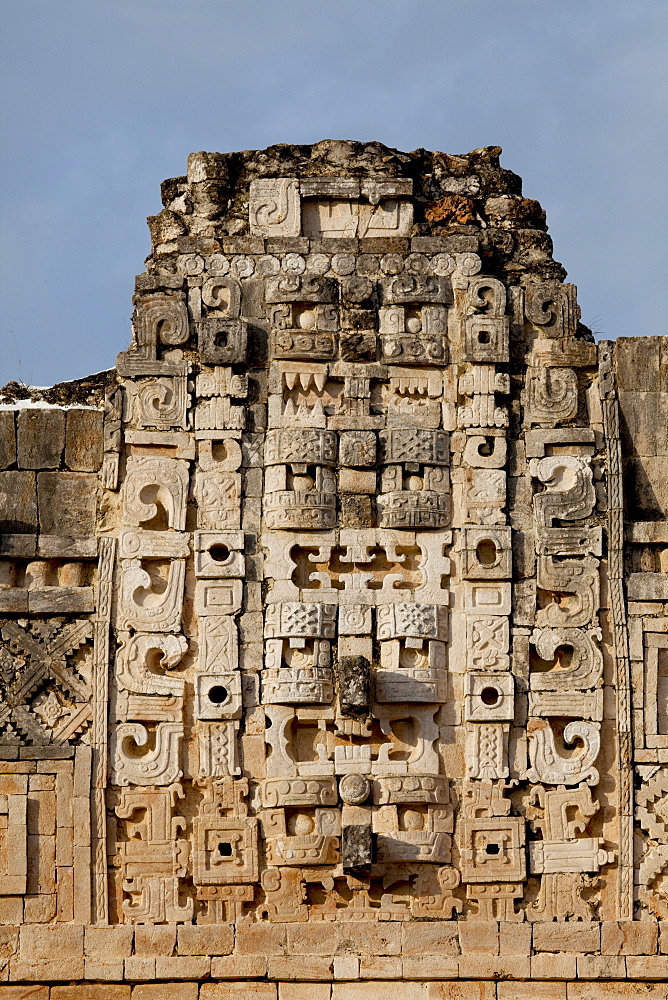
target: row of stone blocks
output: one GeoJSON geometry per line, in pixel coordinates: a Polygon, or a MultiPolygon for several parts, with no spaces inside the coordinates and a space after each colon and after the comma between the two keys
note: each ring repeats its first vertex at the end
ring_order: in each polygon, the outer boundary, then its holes
{"type": "Polygon", "coordinates": [[[0,986],[0,1000],[630,1000],[641,997],[645,1000],[667,1000],[668,986],[660,982],[536,982],[464,980],[456,982],[389,982],[380,980],[355,983],[265,982],[228,981],[203,983],[156,983],[131,986],[127,984],[90,984],[15,986],[0,986]]]}
{"type": "Polygon", "coordinates": [[[57,469],[63,465],[71,471],[84,472],[96,472],[101,465],[103,450],[102,430],[103,414],[101,410],[90,408],[78,408],[66,409],[53,406],[18,409],[15,414],[13,409],[0,410],[0,469],[6,469],[15,465],[24,470],[57,469]]]}
{"type": "Polygon", "coordinates": [[[556,922],[531,925],[490,922],[441,921],[327,924],[317,920],[309,923],[275,924],[248,924],[232,925],[150,925],[97,927],[76,925],[28,925],[0,928],[0,944],[4,965],[0,973],[7,982],[41,982],[77,979],[110,983],[221,979],[232,980],[310,981],[315,982],[389,980],[425,981],[454,980],[496,981],[500,979],[548,981],[595,980],[668,981],[668,922],[556,922]]]}

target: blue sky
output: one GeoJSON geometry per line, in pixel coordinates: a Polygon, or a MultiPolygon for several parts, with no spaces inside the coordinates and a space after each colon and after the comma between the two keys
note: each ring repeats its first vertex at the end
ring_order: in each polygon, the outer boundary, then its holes
{"type": "Polygon", "coordinates": [[[0,385],[11,378],[42,386],[110,367],[129,340],[133,280],[150,246],[144,217],[160,210],[159,181],[184,173],[189,151],[258,148],[277,142],[309,143],[324,138],[375,139],[407,151],[420,146],[458,154],[486,144],[503,146],[502,164],[523,176],[525,195],[539,199],[546,209],[556,255],[578,287],[584,321],[604,337],[665,334],[667,108],[666,55],[668,4],[661,0],[233,0],[1,0],[2,296],[0,302],[0,385]]]}

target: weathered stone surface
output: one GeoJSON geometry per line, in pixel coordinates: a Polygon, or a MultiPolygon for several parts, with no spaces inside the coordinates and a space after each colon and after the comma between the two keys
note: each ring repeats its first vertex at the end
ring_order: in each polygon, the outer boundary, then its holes
{"type": "Polygon", "coordinates": [[[134,986],[132,991],[132,995],[135,1000],[168,1000],[197,1000],[198,996],[198,988],[197,983],[168,983],[156,984],[145,984],[134,986]]]}
{"type": "Polygon", "coordinates": [[[296,983],[279,983],[278,990],[278,1000],[330,1000],[331,996],[331,988],[329,983],[296,983]]]}
{"type": "Polygon", "coordinates": [[[13,534],[20,535],[34,533],[38,531],[37,510],[36,478],[34,472],[0,471],[0,531],[4,534],[13,534]]]}
{"type": "Polygon", "coordinates": [[[83,472],[95,472],[101,467],[103,456],[103,415],[100,410],[92,409],[72,409],[67,412],[66,423],[65,448],[65,462],[69,470],[83,472]]]}
{"type": "Polygon", "coordinates": [[[373,860],[373,849],[372,832],[370,826],[360,825],[345,825],[342,832],[342,862],[344,871],[352,873],[357,869],[371,864],[373,860]]]}
{"type": "MultiPolygon", "coordinates": [[[[277,985],[268,983],[239,981],[235,982],[203,984],[200,991],[200,1000],[277,1000],[277,985]]],[[[184,1000],[191,1000],[191,997],[184,998],[184,1000]]]]}
{"type": "Polygon", "coordinates": [[[64,411],[54,408],[21,409],[17,415],[17,446],[18,466],[22,469],[51,469],[59,467],[65,442],[65,425],[66,415],[64,411]]]}
{"type": "Polygon", "coordinates": [[[12,465],[16,462],[16,440],[15,415],[13,411],[9,410],[0,410],[0,469],[4,469],[12,465]]]}
{"type": "Polygon", "coordinates": [[[130,1000],[131,992],[131,985],[113,985],[108,983],[100,984],[89,983],[90,984],[62,986],[52,986],[50,994],[50,1000],[130,1000]]]}
{"type": "Polygon", "coordinates": [[[498,146],[456,157],[339,140],[231,154],[193,153],[186,176],[165,181],[146,272],[135,283],[133,341],[111,372],[46,389],[5,386],[0,414],[0,935],[0,997],[214,1000],[490,1000],[665,996],[668,904],[668,339],[643,337],[596,345],[579,320],[576,292],[553,257],[543,211],[500,164],[498,146]]]}
{"type": "Polygon", "coordinates": [[[364,714],[369,704],[370,667],[369,662],[364,656],[344,656],[339,658],[336,669],[339,689],[339,702],[344,713],[353,714],[364,714]]]}
{"type": "Polygon", "coordinates": [[[38,961],[54,959],[63,960],[70,958],[75,960],[81,957],[83,953],[83,942],[84,928],[80,926],[54,926],[30,925],[26,924],[21,928],[19,954],[22,960],[34,960],[38,961]]]}
{"type": "Polygon", "coordinates": [[[37,492],[40,532],[46,535],[63,536],[81,538],[93,535],[95,531],[95,521],[97,478],[90,474],[69,472],[42,472],[37,475],[37,492]]]}
{"type": "Polygon", "coordinates": [[[232,951],[234,944],[234,928],[230,925],[191,926],[183,925],[178,928],[178,935],[177,950],[180,955],[223,955],[228,954],[232,951]]]}
{"type": "Polygon", "coordinates": [[[0,997],[4,1000],[49,1000],[49,994],[50,990],[48,985],[10,985],[2,984],[0,987],[0,997]]]}

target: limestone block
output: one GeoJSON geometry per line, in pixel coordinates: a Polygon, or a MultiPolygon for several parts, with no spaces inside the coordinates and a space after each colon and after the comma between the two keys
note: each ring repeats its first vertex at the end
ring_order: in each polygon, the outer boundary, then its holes
{"type": "Polygon", "coordinates": [[[459,937],[461,954],[477,953],[489,955],[499,955],[499,929],[497,921],[484,921],[478,920],[472,923],[466,922],[459,922],[459,937]]]}
{"type": "Polygon", "coordinates": [[[217,957],[213,956],[211,962],[211,976],[217,979],[230,980],[237,980],[241,978],[260,979],[266,977],[268,960],[264,957],[258,956],[231,956],[217,957]]]}
{"type": "MultiPolygon", "coordinates": [[[[467,361],[474,362],[508,362],[508,319],[504,317],[495,317],[484,315],[474,315],[466,319],[465,338],[465,356],[467,361]]],[[[493,279],[484,279],[489,282],[493,279]]]]}
{"type": "Polygon", "coordinates": [[[2,471],[0,475],[0,531],[4,534],[11,534],[22,535],[37,532],[37,505],[36,478],[34,472],[12,471],[2,471]]]}
{"type": "Polygon", "coordinates": [[[123,628],[133,628],[139,631],[177,632],[180,627],[185,569],[185,559],[159,560],[132,558],[122,560],[121,596],[120,605],[121,609],[120,622],[123,628]]]}
{"type": "Polygon", "coordinates": [[[459,973],[461,977],[485,979],[502,979],[514,978],[525,979],[529,977],[530,971],[530,957],[510,956],[490,957],[483,955],[462,955],[459,960],[459,973]]]}
{"type": "MultiPolygon", "coordinates": [[[[454,956],[460,953],[457,921],[439,921],[437,922],[405,922],[403,927],[401,955],[405,958],[423,956],[454,956]]],[[[494,947],[494,943],[490,937],[489,946],[494,947]]],[[[483,930],[482,937],[486,937],[483,930]]]]}
{"type": "Polygon", "coordinates": [[[290,983],[278,983],[278,1000],[330,1000],[331,996],[331,987],[329,983],[308,983],[290,982],[290,983]]]}
{"type": "Polygon", "coordinates": [[[80,926],[64,926],[32,925],[26,924],[20,928],[19,956],[22,961],[34,960],[38,961],[52,959],[54,955],[58,955],[62,960],[69,959],[75,960],[83,957],[84,928],[80,926]]]}
{"type": "Polygon", "coordinates": [[[526,416],[528,424],[536,424],[549,427],[556,423],[571,420],[576,416],[578,407],[578,389],[576,372],[569,368],[545,367],[528,368],[525,394],[526,416]]]}
{"type": "Polygon", "coordinates": [[[0,985],[0,997],[4,1000],[49,1000],[49,987],[46,985],[3,985],[0,985]]]}
{"type": "Polygon", "coordinates": [[[375,494],[377,489],[377,479],[375,471],[365,471],[357,469],[351,469],[341,468],[339,471],[339,478],[338,483],[339,491],[343,493],[364,494],[375,494]]]}
{"type": "Polygon", "coordinates": [[[609,979],[625,979],[627,974],[626,961],[623,956],[610,956],[578,955],[577,960],[577,974],[579,979],[589,979],[598,981],[609,979]]]}
{"type": "MultiPolygon", "coordinates": [[[[162,957],[156,956],[156,978],[168,980],[179,979],[202,979],[208,977],[210,973],[211,961],[210,957],[196,956],[162,957]]],[[[187,984],[192,987],[195,983],[187,984]]]]}
{"type": "Polygon", "coordinates": [[[28,609],[31,614],[42,614],[49,613],[53,615],[66,614],[88,613],[94,611],[94,595],[92,587],[54,587],[46,589],[30,591],[28,595],[28,609]]]}
{"type": "Polygon", "coordinates": [[[176,926],[150,925],[138,925],[135,929],[135,954],[141,956],[155,956],[159,955],[168,956],[172,954],[176,944],[176,936],[177,930],[176,926]]]}
{"type": "Polygon", "coordinates": [[[474,582],[464,584],[464,604],[466,611],[470,614],[478,614],[495,616],[500,615],[506,616],[510,614],[511,608],[511,588],[510,583],[474,582]]]}
{"type": "Polygon", "coordinates": [[[270,983],[237,981],[237,982],[204,983],[200,990],[200,1000],[278,1000],[277,984],[270,983]]]}
{"type": "Polygon", "coordinates": [[[600,951],[600,924],[596,923],[577,922],[573,923],[560,922],[544,923],[534,923],[533,947],[535,952],[551,951],[555,952],[594,953],[600,951]]]}
{"type": "Polygon", "coordinates": [[[477,981],[475,982],[458,982],[430,983],[428,987],[427,1000],[496,1000],[495,988],[496,984],[492,982],[477,981]]]}
{"type": "Polygon", "coordinates": [[[532,981],[550,980],[571,980],[576,978],[577,968],[577,956],[572,953],[546,953],[544,954],[534,954],[531,958],[531,973],[532,981]]]}
{"type": "Polygon", "coordinates": [[[218,532],[212,531],[199,531],[194,533],[195,567],[195,573],[198,578],[238,578],[243,579],[245,575],[245,562],[243,554],[244,542],[244,533],[239,531],[218,532]]]}
{"type": "MultiPolygon", "coordinates": [[[[67,559],[71,560],[88,559],[94,559],[97,555],[97,538],[89,537],[77,539],[67,535],[51,535],[41,534],[37,541],[37,554],[41,557],[49,559],[67,559]]],[[[76,575],[74,569],[72,574],[76,575]]]]}
{"type": "Polygon", "coordinates": [[[287,954],[287,926],[279,924],[248,924],[237,926],[235,951],[239,956],[249,955],[266,956],[287,954]]]}
{"type": "Polygon", "coordinates": [[[344,872],[353,872],[357,869],[369,865],[373,862],[373,839],[370,825],[344,825],[342,831],[341,854],[343,868],[344,872]]]}
{"type": "Polygon", "coordinates": [[[659,337],[627,338],[623,337],[614,342],[614,368],[619,387],[621,391],[634,390],[646,392],[656,392],[662,389],[661,341],[659,337]]]}
{"type": "Polygon", "coordinates": [[[465,463],[473,468],[502,468],[506,465],[507,447],[506,438],[498,433],[492,433],[492,429],[488,429],[488,432],[483,435],[473,433],[467,434],[463,458],[465,463]]]}
{"type": "Polygon", "coordinates": [[[181,531],[185,526],[185,511],[188,480],[188,466],[186,462],[167,458],[157,460],[152,458],[131,456],[127,461],[126,474],[123,490],[123,523],[135,526],[154,524],[162,522],[165,526],[181,531]]]}
{"type": "Polygon", "coordinates": [[[177,951],[179,955],[203,955],[212,956],[229,954],[234,946],[234,935],[233,926],[228,924],[198,926],[180,925],[177,929],[177,951]]]}
{"type": "MultiPolygon", "coordinates": [[[[459,972],[459,963],[457,958],[438,955],[424,954],[420,956],[405,957],[401,962],[403,978],[409,980],[440,980],[457,979],[459,972]]],[[[376,978],[372,976],[361,976],[361,978],[376,978]]],[[[441,994],[445,997],[452,994],[441,994]]],[[[439,984],[444,987],[444,983],[439,984]]]]}
{"type": "Polygon", "coordinates": [[[470,722],[510,722],[514,716],[514,677],[509,673],[474,671],[466,673],[465,682],[465,721],[470,722]]]}
{"type": "Polygon", "coordinates": [[[499,983],[497,989],[497,1000],[566,1000],[567,996],[566,989],[566,983],[560,982],[546,983],[533,982],[529,983],[499,983]]]}
{"type": "Polygon", "coordinates": [[[356,980],[360,978],[359,974],[360,970],[360,960],[352,956],[335,956],[333,962],[333,975],[336,980],[356,980]]]}
{"type": "Polygon", "coordinates": [[[17,926],[23,921],[23,900],[21,896],[15,897],[8,896],[0,898],[0,925],[6,925],[17,926]]]}
{"type": "Polygon", "coordinates": [[[339,451],[340,461],[343,466],[356,467],[367,467],[375,465],[376,455],[376,437],[373,431],[358,430],[360,431],[345,431],[340,434],[339,443],[339,451]]]}
{"type": "Polygon", "coordinates": [[[626,968],[629,979],[668,981],[668,958],[661,956],[646,957],[642,956],[628,956],[626,959],[626,968]]]}
{"type": "Polygon", "coordinates": [[[120,646],[116,660],[116,677],[120,687],[137,694],[150,694],[183,695],[184,681],[181,677],[168,675],[151,668],[155,665],[159,665],[160,670],[173,671],[181,661],[187,649],[187,642],[183,636],[165,635],[119,633],[120,646]]]}
{"type": "Polygon", "coordinates": [[[496,526],[487,528],[475,527],[467,527],[463,529],[462,550],[462,575],[467,579],[508,579],[512,576],[511,565],[511,528],[496,526]]]}
{"type": "Polygon", "coordinates": [[[133,987],[132,994],[134,1000],[197,1000],[198,994],[198,985],[195,981],[190,983],[162,983],[144,984],[133,987]]]}
{"type": "Polygon", "coordinates": [[[131,982],[138,982],[151,981],[155,979],[155,958],[148,958],[141,956],[131,956],[124,959],[124,978],[131,982]]]}
{"type": "Polygon", "coordinates": [[[88,983],[77,985],[73,984],[68,986],[51,986],[50,1000],[130,1000],[131,990],[130,985],[116,984],[117,985],[88,983]]]}
{"type": "Polygon", "coordinates": [[[570,722],[563,730],[563,741],[568,744],[577,738],[581,741],[582,749],[577,757],[568,758],[558,753],[555,744],[554,733],[549,724],[536,719],[528,728],[531,767],[529,771],[530,780],[559,784],[578,785],[582,780],[595,785],[598,781],[599,773],[593,765],[600,750],[600,728],[598,724],[578,721],[570,722]]]}
{"type": "Polygon", "coordinates": [[[295,923],[288,924],[288,953],[293,954],[330,956],[334,954],[351,954],[359,957],[396,956],[401,955],[401,927],[398,922],[391,921],[368,923],[364,926],[352,921],[342,925],[334,924],[328,928],[331,934],[336,935],[334,940],[330,937],[323,937],[322,929],[317,922],[295,923]]]}
{"type": "MultiPolygon", "coordinates": [[[[241,301],[241,284],[229,275],[216,274],[205,280],[202,289],[202,302],[211,309],[216,310],[216,314],[236,318],[240,315],[241,301]]],[[[207,380],[207,375],[203,374],[198,377],[197,388],[198,395],[210,394],[204,390],[207,380]]],[[[233,395],[241,395],[237,392],[229,392],[233,395]]],[[[231,385],[227,385],[225,389],[232,389],[231,385]]],[[[226,392],[214,394],[228,394],[226,392]]]]}
{"type": "Polygon", "coordinates": [[[365,711],[369,703],[370,665],[368,659],[363,656],[343,656],[336,662],[335,669],[339,686],[339,699],[343,713],[347,712],[360,714],[365,711]]]}
{"type": "Polygon", "coordinates": [[[628,580],[628,595],[630,600],[639,601],[655,601],[668,600],[668,577],[662,573],[633,573],[628,580]]]}
{"type": "Polygon", "coordinates": [[[626,440],[633,441],[636,454],[642,457],[660,456],[665,455],[667,436],[666,430],[662,423],[668,404],[668,395],[663,384],[662,391],[649,392],[643,391],[621,391],[619,395],[620,407],[624,421],[622,431],[626,440]]]}
{"type": "Polygon", "coordinates": [[[179,757],[180,741],[183,735],[183,726],[178,722],[160,722],[153,733],[153,746],[144,755],[138,755],[136,750],[132,751],[132,746],[139,747],[147,746],[150,741],[147,729],[139,723],[123,723],[118,725],[112,737],[113,782],[120,785],[141,784],[168,785],[178,779],[182,774],[179,757]]]}
{"type": "MultiPolygon", "coordinates": [[[[380,1000],[387,995],[387,983],[357,982],[350,982],[346,983],[332,983],[332,1000],[380,1000]]],[[[403,1000],[428,1000],[428,985],[412,982],[402,982],[400,987],[403,1000]]]]}
{"type": "Polygon", "coordinates": [[[85,955],[102,963],[106,963],[116,959],[122,959],[130,955],[132,949],[134,932],[132,926],[119,926],[101,927],[89,926],[85,928],[84,951],[85,955]]]}
{"type": "Polygon", "coordinates": [[[15,415],[12,410],[0,410],[0,469],[5,469],[16,462],[16,440],[15,415]]]}
{"type": "Polygon", "coordinates": [[[80,472],[96,472],[102,464],[103,452],[103,414],[101,410],[87,409],[69,409],[66,416],[65,449],[65,463],[70,470],[80,472]]]}
{"type": "Polygon", "coordinates": [[[502,955],[526,955],[530,953],[532,937],[532,930],[531,926],[525,923],[521,923],[501,921],[499,927],[499,953],[502,955]]]}
{"type": "Polygon", "coordinates": [[[40,532],[49,535],[83,538],[95,534],[96,480],[95,475],[79,472],[40,472],[37,477],[37,491],[40,525],[40,532]]]}
{"type": "MultiPolygon", "coordinates": [[[[666,994],[666,987],[664,983],[603,982],[602,981],[585,982],[569,983],[567,989],[568,1000],[634,1000],[639,997],[643,1000],[665,1000],[666,994]]],[[[638,961],[644,963],[652,961],[648,959],[639,959],[638,961]]]]}
{"type": "Polygon", "coordinates": [[[241,717],[241,678],[238,672],[202,673],[198,674],[195,693],[195,714],[197,718],[206,719],[237,718],[241,717]]]}
{"type": "Polygon", "coordinates": [[[22,409],[17,416],[17,448],[18,466],[22,469],[54,469],[59,467],[65,443],[65,427],[66,411],[53,408],[22,409]]]}
{"type": "Polygon", "coordinates": [[[532,429],[526,431],[525,438],[527,460],[536,457],[541,458],[546,455],[546,451],[550,446],[569,445],[579,446],[580,453],[584,452],[584,448],[593,453],[595,445],[595,433],[593,427],[569,427],[567,428],[532,429]]]}
{"type": "Polygon", "coordinates": [[[22,961],[14,960],[11,967],[12,978],[19,980],[24,980],[43,983],[53,980],[65,980],[72,977],[83,979],[84,973],[84,959],[64,959],[60,959],[22,961]]]}
{"type": "Polygon", "coordinates": [[[252,234],[267,237],[288,236],[299,236],[301,231],[301,218],[299,188],[297,178],[265,178],[251,182],[250,189],[249,221],[252,234]]]}
{"type": "Polygon", "coordinates": [[[274,980],[293,980],[297,979],[330,980],[332,973],[332,960],[302,956],[288,956],[286,957],[270,957],[268,961],[268,976],[274,980]]]}
{"type": "MultiPolygon", "coordinates": [[[[345,199],[307,198],[302,205],[302,233],[312,239],[327,238],[365,238],[409,235],[413,220],[413,205],[408,199],[386,198],[376,204],[370,204],[355,197],[352,192],[345,199]]],[[[343,264],[341,274],[348,274],[354,269],[347,264],[343,264]]],[[[335,193],[340,194],[343,188],[338,186],[335,193]]]]}

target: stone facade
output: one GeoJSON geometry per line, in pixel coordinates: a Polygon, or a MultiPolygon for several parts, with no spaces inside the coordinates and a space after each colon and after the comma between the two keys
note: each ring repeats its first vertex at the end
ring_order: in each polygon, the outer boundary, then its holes
{"type": "Polygon", "coordinates": [[[419,1000],[668,997],[668,774],[668,338],[638,338],[595,344],[552,250],[539,203],[522,197],[519,178],[499,166],[496,146],[460,156],[341,142],[230,154],[193,154],[185,176],[163,183],[163,212],[149,220],[153,244],[146,271],[136,279],[132,343],[111,372],[38,392],[10,383],[0,408],[0,973],[0,998],[175,998],[179,1000],[419,1000]]]}

